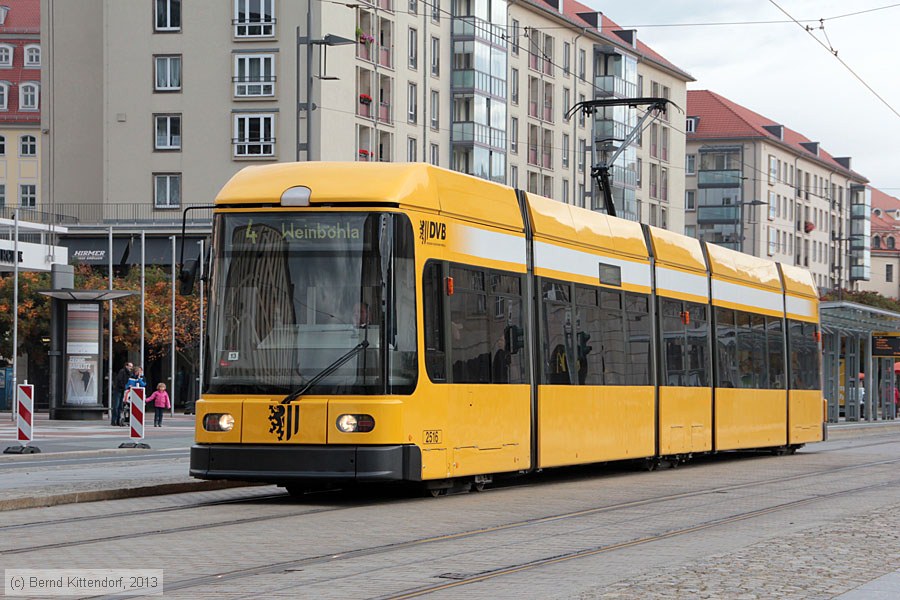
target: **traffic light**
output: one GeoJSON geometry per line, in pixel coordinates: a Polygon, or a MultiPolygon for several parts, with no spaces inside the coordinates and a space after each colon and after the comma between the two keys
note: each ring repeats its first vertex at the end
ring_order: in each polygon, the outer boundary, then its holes
{"type": "Polygon", "coordinates": [[[524,347],[524,333],[522,328],[513,325],[508,325],[504,332],[506,348],[510,355],[518,353],[520,349],[524,347]]]}

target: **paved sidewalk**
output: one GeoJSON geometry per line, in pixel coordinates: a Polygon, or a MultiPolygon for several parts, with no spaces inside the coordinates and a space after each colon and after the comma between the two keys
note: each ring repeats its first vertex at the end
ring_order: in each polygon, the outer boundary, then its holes
{"type": "MultiPolygon", "coordinates": [[[[119,449],[120,444],[130,441],[128,427],[112,427],[105,421],[49,421],[47,414],[38,413],[35,418],[34,441],[29,444],[42,450],[39,454],[0,454],[0,511],[41,506],[221,488],[236,485],[228,482],[209,482],[189,477],[189,451],[194,435],[194,415],[165,415],[162,428],[146,427],[144,441],[151,449],[119,449]]],[[[0,413],[0,448],[17,447],[16,431],[8,413],[0,413]]]]}

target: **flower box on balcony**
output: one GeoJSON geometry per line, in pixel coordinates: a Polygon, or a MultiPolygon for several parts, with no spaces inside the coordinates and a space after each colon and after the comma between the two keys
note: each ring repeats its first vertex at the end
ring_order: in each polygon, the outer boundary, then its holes
{"type": "Polygon", "coordinates": [[[370,95],[366,94],[360,94],[359,96],[359,100],[361,104],[366,105],[370,105],[372,102],[372,98],[370,95]]]}
{"type": "Polygon", "coordinates": [[[810,233],[815,229],[815,225],[814,223],[810,221],[806,221],[804,224],[804,229],[805,233],[810,233]]]}
{"type": "Polygon", "coordinates": [[[364,149],[359,149],[358,152],[360,157],[369,158],[367,157],[371,156],[371,151],[364,149]]]}

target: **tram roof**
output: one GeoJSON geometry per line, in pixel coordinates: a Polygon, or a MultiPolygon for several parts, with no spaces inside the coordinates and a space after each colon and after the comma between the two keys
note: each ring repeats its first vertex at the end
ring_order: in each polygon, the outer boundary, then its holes
{"type": "Polygon", "coordinates": [[[736,251],[715,244],[707,243],[706,247],[708,252],[711,272],[713,276],[739,282],[752,284],[765,288],[781,291],[782,287],[780,276],[775,262],[736,251]]]}
{"type": "Polygon", "coordinates": [[[613,217],[600,213],[573,206],[538,195],[529,193],[527,196],[535,237],[561,241],[592,248],[645,259],[649,257],[641,226],[639,223],[613,217]]]}
{"type": "Polygon", "coordinates": [[[781,263],[781,267],[784,278],[784,286],[785,292],[801,296],[819,299],[818,298],[817,288],[810,272],[804,268],[781,263]]]}
{"type": "Polygon", "coordinates": [[[706,273],[707,268],[700,241],[695,238],[682,235],[653,226],[649,227],[651,241],[657,262],[667,265],[706,273]]]}
{"type": "Polygon", "coordinates": [[[471,176],[421,163],[298,162],[248,167],[235,174],[221,189],[215,200],[216,207],[280,204],[284,193],[291,188],[302,186],[310,189],[309,206],[379,204],[398,205],[402,208],[422,210],[522,231],[524,227],[513,188],[471,176]]]}

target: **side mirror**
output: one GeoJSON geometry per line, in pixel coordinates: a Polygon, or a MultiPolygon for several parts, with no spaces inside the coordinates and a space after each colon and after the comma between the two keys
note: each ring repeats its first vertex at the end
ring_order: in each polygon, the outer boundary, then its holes
{"type": "Polygon", "coordinates": [[[199,261],[195,260],[188,260],[182,265],[179,277],[179,290],[181,295],[185,296],[192,295],[194,290],[194,286],[199,265],[199,261]]]}

